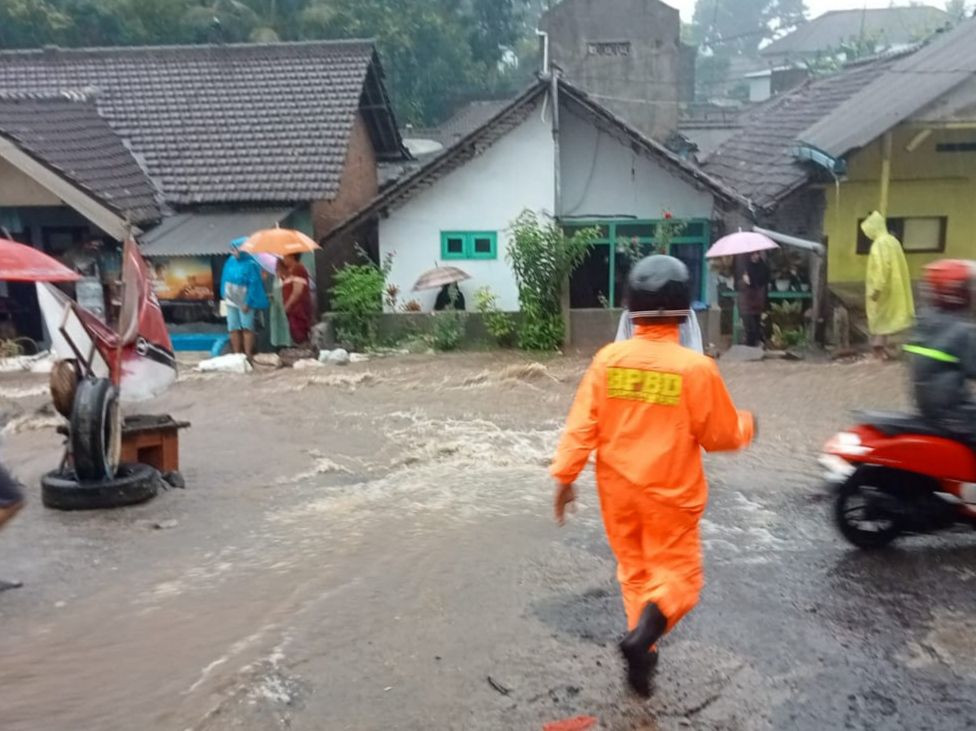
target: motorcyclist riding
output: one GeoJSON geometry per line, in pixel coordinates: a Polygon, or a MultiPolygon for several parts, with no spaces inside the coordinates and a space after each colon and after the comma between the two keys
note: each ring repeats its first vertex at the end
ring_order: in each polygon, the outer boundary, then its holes
{"type": "Polygon", "coordinates": [[[923,417],[966,442],[976,445],[976,403],[966,381],[976,378],[976,326],[969,317],[973,286],[976,281],[976,263],[959,260],[941,260],[926,267],[924,277],[929,301],[919,316],[913,341],[904,348],[911,356],[911,371],[915,401],[923,417]]]}

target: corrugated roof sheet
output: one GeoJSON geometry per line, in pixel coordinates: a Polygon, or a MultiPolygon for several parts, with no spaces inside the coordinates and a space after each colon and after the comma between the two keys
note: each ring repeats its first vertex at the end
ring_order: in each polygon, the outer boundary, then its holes
{"type": "Polygon", "coordinates": [[[37,161],[43,164],[120,216],[137,225],[158,220],[160,213],[156,198],[157,192],[145,172],[124,143],[100,115],[93,101],[81,95],[58,94],[54,95],[14,94],[0,94],[0,133],[37,161]]]}
{"type": "Polygon", "coordinates": [[[140,250],[147,257],[173,257],[229,254],[229,242],[237,238],[250,235],[258,230],[272,227],[287,217],[293,210],[289,207],[183,213],[168,217],[158,226],[140,238],[140,250]]]}
{"type": "Polygon", "coordinates": [[[948,24],[949,17],[946,12],[938,8],[927,6],[911,6],[874,9],[857,9],[829,11],[799,26],[795,31],[775,41],[760,51],[762,56],[807,56],[830,50],[837,50],[843,44],[862,37],[875,42],[881,48],[890,48],[915,43],[948,24]]]}
{"type": "Polygon", "coordinates": [[[861,90],[896,61],[896,57],[888,57],[852,66],[837,74],[807,82],[796,89],[776,97],[740,118],[741,130],[724,142],[703,163],[704,170],[723,181],[761,208],[767,208],[803,184],[808,179],[808,171],[794,158],[792,151],[800,134],[813,124],[830,113],[861,90]]]}
{"type": "Polygon", "coordinates": [[[970,19],[933,40],[918,51],[900,60],[842,104],[798,135],[802,141],[837,157],[864,146],[971,77],[976,74],[976,19],[970,19]]]}
{"type": "Polygon", "coordinates": [[[356,114],[362,109],[381,157],[405,157],[382,80],[382,72],[371,41],[334,42],[22,51],[0,53],[0,91],[56,93],[66,90],[82,90],[95,95],[98,108],[114,129],[140,156],[168,202],[174,205],[239,202],[298,202],[332,198],[338,192],[350,134],[356,114]]]}

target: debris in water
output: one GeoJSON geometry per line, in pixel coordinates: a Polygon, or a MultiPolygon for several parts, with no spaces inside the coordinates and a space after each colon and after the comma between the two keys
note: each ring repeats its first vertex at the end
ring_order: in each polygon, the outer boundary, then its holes
{"type": "Polygon", "coordinates": [[[462,381],[462,386],[466,387],[483,384],[487,382],[490,374],[486,371],[481,372],[467,377],[462,381]]]}
{"type": "Polygon", "coordinates": [[[159,530],[169,529],[174,528],[178,526],[178,521],[174,519],[169,519],[171,520],[167,520],[153,523],[153,528],[159,530]]]}
{"type": "Polygon", "coordinates": [[[501,380],[510,380],[531,381],[546,377],[558,382],[558,379],[551,375],[545,365],[536,362],[525,364],[517,364],[506,367],[500,375],[501,380]]]}
{"type": "Polygon", "coordinates": [[[5,436],[30,431],[38,431],[48,429],[56,428],[63,423],[63,419],[59,416],[44,416],[26,415],[20,417],[14,418],[5,425],[0,433],[5,436]]]}
{"type": "Polygon", "coordinates": [[[23,586],[23,583],[18,581],[8,581],[0,580],[0,592],[20,588],[23,586]]]}
{"type": "Polygon", "coordinates": [[[511,689],[508,688],[495,680],[490,676],[487,676],[487,680],[491,687],[495,690],[502,695],[507,696],[511,693],[511,689]]]}
{"type": "Polygon", "coordinates": [[[308,358],[306,359],[300,359],[293,363],[292,367],[296,370],[306,370],[320,368],[324,367],[325,363],[315,359],[308,358]]]}
{"type": "Polygon", "coordinates": [[[315,376],[304,383],[298,386],[298,390],[317,385],[335,387],[348,387],[353,388],[359,385],[369,384],[378,381],[375,375],[370,372],[363,372],[352,374],[338,374],[326,376],[315,376]]]}
{"type": "Polygon", "coordinates": [[[543,726],[543,731],[587,731],[595,727],[598,722],[597,717],[587,716],[579,716],[577,717],[548,723],[543,726]]]}

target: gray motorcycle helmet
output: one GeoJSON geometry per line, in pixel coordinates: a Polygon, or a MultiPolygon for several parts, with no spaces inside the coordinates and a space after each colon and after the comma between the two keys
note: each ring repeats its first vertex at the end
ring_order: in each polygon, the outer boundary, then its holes
{"type": "Polygon", "coordinates": [[[680,260],[674,257],[663,255],[652,255],[642,259],[633,266],[628,277],[628,306],[632,316],[649,317],[680,317],[689,315],[691,306],[690,277],[687,266],[680,260]]]}

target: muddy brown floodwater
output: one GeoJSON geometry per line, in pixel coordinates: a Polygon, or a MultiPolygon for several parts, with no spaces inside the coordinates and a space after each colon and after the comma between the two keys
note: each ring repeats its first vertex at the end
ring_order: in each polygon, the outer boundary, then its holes
{"type": "Polygon", "coordinates": [[[701,605],[663,645],[660,677],[653,700],[640,704],[625,694],[614,645],[623,625],[612,560],[602,534],[590,473],[582,480],[579,513],[561,531],[552,524],[546,466],[585,360],[565,357],[536,364],[507,354],[380,359],[343,368],[218,377],[187,373],[165,398],[149,407],[194,423],[181,442],[187,490],[170,490],[145,506],[99,513],[62,514],[41,507],[36,480],[59,459],[54,420],[35,411],[45,402],[43,378],[0,376],[0,409],[5,413],[3,456],[31,487],[30,506],[0,535],[1,577],[24,580],[24,588],[0,594],[0,683],[5,695],[0,725],[5,731],[166,729],[202,731],[287,729],[539,729],[548,721],[579,715],[597,716],[601,729],[950,729],[971,727],[976,715],[976,542],[969,536],[909,539],[890,551],[868,556],[849,549],[833,532],[815,461],[818,448],[855,407],[902,406],[905,379],[900,368],[866,364],[762,363],[722,367],[738,402],[762,415],[762,442],[747,454],[708,459],[713,499],[703,527],[708,579],[701,605]]]}

